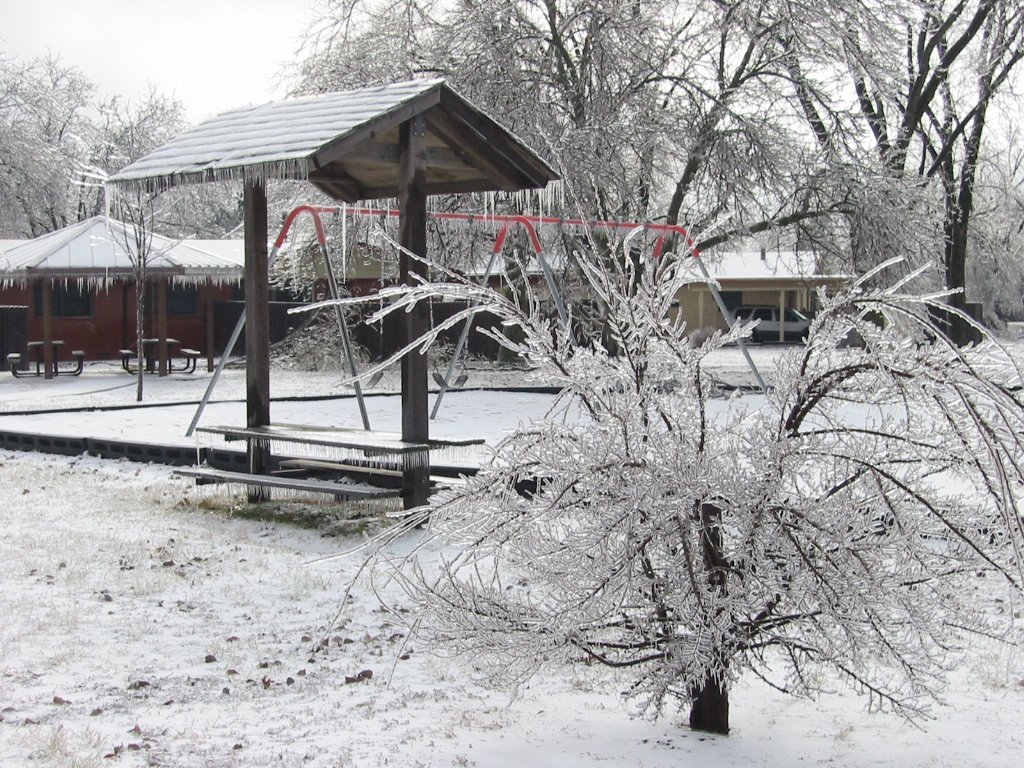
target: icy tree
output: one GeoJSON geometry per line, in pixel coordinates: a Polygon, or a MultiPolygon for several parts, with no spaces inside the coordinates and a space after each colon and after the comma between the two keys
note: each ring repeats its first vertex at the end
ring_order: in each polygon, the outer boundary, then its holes
{"type": "MultiPolygon", "coordinates": [[[[701,247],[750,248],[742,240],[756,234],[762,245],[802,243],[861,271],[900,254],[934,261],[934,283],[952,289],[948,299],[961,312],[970,300],[988,300],[983,270],[972,270],[972,263],[991,251],[974,243],[994,214],[983,194],[975,200],[979,168],[992,150],[991,131],[1020,113],[1019,76],[1024,54],[1024,5],[1018,0],[914,0],[910,2],[827,0],[797,3],[786,0],[457,0],[325,0],[305,39],[293,80],[297,92],[310,93],[423,76],[441,76],[553,161],[560,176],[582,201],[585,217],[682,222],[708,233],[701,247]]],[[[963,342],[966,330],[953,312],[953,332],[963,342]]]]}
{"type": "MultiPolygon", "coordinates": [[[[546,666],[578,663],[616,668],[642,713],[656,717],[673,705],[689,706],[691,727],[727,733],[729,685],[745,673],[789,693],[811,697],[844,679],[876,707],[910,717],[924,715],[960,645],[974,633],[1007,634],[977,587],[1020,590],[1024,539],[1020,514],[1024,420],[1018,367],[995,342],[960,349],[928,324],[929,310],[946,297],[909,293],[902,284],[883,290],[859,286],[823,302],[806,343],[783,360],[767,396],[718,397],[703,364],[708,355],[750,331],[746,327],[693,344],[671,308],[680,286],[695,280],[686,260],[669,256],[643,273],[624,258],[619,272],[589,267],[591,289],[607,304],[615,357],[601,347],[579,348],[539,313],[466,285],[426,286],[392,294],[394,312],[438,293],[480,301],[526,334],[513,351],[547,368],[564,389],[549,413],[517,429],[498,446],[493,462],[461,488],[440,492],[413,525],[428,521],[428,540],[452,554],[438,567],[406,561],[397,573],[421,609],[412,626],[432,646],[468,655],[491,681],[515,687],[546,666]]],[[[509,345],[508,334],[493,332],[494,339],[509,345]]]]}
{"type": "Polygon", "coordinates": [[[89,160],[88,142],[92,129],[88,118],[94,87],[81,71],[50,56],[25,63],[9,59],[0,50],[0,230],[6,236],[35,237],[80,219],[77,209],[87,205],[84,188],[76,185],[78,167],[89,160]]]}
{"type": "MultiPolygon", "coordinates": [[[[857,146],[873,146],[880,172],[896,187],[927,189],[934,198],[928,218],[934,221],[940,238],[929,237],[926,227],[917,235],[941,254],[942,284],[951,290],[947,302],[961,312],[967,307],[968,267],[973,253],[985,253],[971,248],[971,239],[989,215],[978,192],[978,172],[990,139],[989,118],[1006,99],[1014,100],[1013,82],[1024,59],[1024,7],[1016,0],[940,0],[908,3],[825,4],[824,20],[809,21],[807,33],[789,47],[793,62],[801,62],[800,72],[812,72],[797,90],[805,116],[824,152],[831,152],[844,134],[857,137],[857,146]],[[856,94],[856,109],[847,111],[850,92],[856,94]],[[835,88],[838,78],[848,80],[848,88],[835,88]]],[[[892,230],[901,226],[900,219],[857,210],[852,231],[863,257],[891,252],[892,230]],[[871,233],[882,229],[881,238],[871,233]]],[[[952,336],[963,344],[970,336],[968,327],[955,312],[949,317],[952,336]]]]}

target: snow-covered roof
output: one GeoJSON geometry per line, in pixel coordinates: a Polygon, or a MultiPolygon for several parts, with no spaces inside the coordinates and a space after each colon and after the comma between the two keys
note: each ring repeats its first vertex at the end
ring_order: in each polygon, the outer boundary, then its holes
{"type": "MultiPolygon", "coordinates": [[[[844,274],[819,274],[818,269],[818,259],[814,252],[776,251],[763,254],[758,251],[703,253],[701,258],[712,279],[719,281],[768,282],[812,280],[816,282],[848,279],[844,274]]],[[[559,249],[545,254],[549,264],[556,274],[566,267],[565,258],[559,249]]],[[[542,270],[533,253],[527,253],[525,261],[525,271],[529,274],[540,274],[542,270]]],[[[480,276],[484,274],[489,257],[481,256],[476,265],[468,270],[469,275],[480,276]]],[[[493,276],[505,275],[506,270],[505,259],[498,259],[491,272],[493,276]]],[[[692,268],[695,273],[700,274],[695,264],[692,268]]]]}
{"type": "Polygon", "coordinates": [[[808,251],[721,251],[702,253],[700,257],[713,280],[732,280],[748,282],[762,281],[767,282],[775,281],[834,280],[847,279],[843,274],[820,274],[817,254],[808,251]]]}
{"type": "MultiPolygon", "coordinates": [[[[57,279],[115,280],[132,276],[133,261],[137,252],[133,230],[122,222],[99,215],[25,242],[6,251],[0,261],[0,281],[22,283],[32,276],[40,275],[57,279]]],[[[238,263],[197,246],[188,240],[176,240],[153,233],[146,269],[152,274],[192,280],[239,281],[243,270],[238,263]]]]}
{"type": "Polygon", "coordinates": [[[190,239],[186,241],[192,246],[200,250],[214,255],[240,267],[245,267],[244,239],[190,239]]]}
{"type": "Polygon", "coordinates": [[[285,100],[230,111],[206,121],[121,170],[110,180],[117,185],[155,190],[186,183],[244,179],[307,179],[335,198],[351,202],[398,195],[399,125],[422,114],[426,121],[427,193],[497,190],[513,191],[541,187],[557,177],[548,165],[499,124],[459,96],[442,79],[401,82],[383,86],[285,100]]]}
{"type": "Polygon", "coordinates": [[[4,255],[8,250],[28,242],[24,239],[0,239],[0,256],[4,255]]]}

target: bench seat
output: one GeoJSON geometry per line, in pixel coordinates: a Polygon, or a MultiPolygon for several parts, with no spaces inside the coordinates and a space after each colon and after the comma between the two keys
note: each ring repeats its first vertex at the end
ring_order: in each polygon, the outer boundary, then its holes
{"type": "Polygon", "coordinates": [[[290,490],[329,495],[341,499],[364,499],[398,497],[400,493],[400,489],[384,488],[358,483],[344,483],[304,478],[294,478],[281,476],[261,475],[223,470],[207,467],[176,468],[172,473],[179,476],[196,478],[197,483],[234,483],[244,485],[290,490]]]}

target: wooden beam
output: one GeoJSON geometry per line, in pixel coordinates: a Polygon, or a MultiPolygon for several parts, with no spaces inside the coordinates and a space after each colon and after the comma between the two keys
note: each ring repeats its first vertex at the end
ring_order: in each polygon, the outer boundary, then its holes
{"type": "Polygon", "coordinates": [[[485,138],[454,118],[439,106],[429,111],[426,116],[431,131],[456,153],[460,155],[466,164],[476,169],[492,184],[491,188],[512,191],[537,186],[531,178],[521,173],[513,165],[502,162],[485,138]]]}
{"type": "Polygon", "coordinates": [[[374,140],[417,116],[440,101],[440,93],[443,83],[435,87],[377,117],[367,123],[344,134],[320,148],[311,159],[316,168],[323,168],[346,156],[356,148],[368,141],[374,140]]]}
{"type": "MultiPolygon", "coordinates": [[[[270,424],[269,358],[269,287],[267,201],[264,182],[260,180],[245,181],[243,197],[245,265],[244,269],[247,427],[261,427],[270,424]]],[[[254,474],[268,474],[270,470],[269,447],[256,441],[248,441],[249,470],[254,474]]],[[[255,486],[249,490],[249,502],[266,500],[267,494],[265,487],[255,486]]]]}
{"type": "MultiPolygon", "coordinates": [[[[493,191],[500,189],[490,179],[471,179],[473,180],[459,181],[449,180],[432,182],[428,181],[425,187],[427,196],[434,195],[493,191]]],[[[385,186],[383,187],[368,187],[363,189],[363,195],[361,199],[368,200],[399,197],[399,190],[397,186],[385,186]]]]}
{"type": "MultiPolygon", "coordinates": [[[[400,142],[401,149],[398,178],[400,243],[403,249],[399,257],[400,282],[405,285],[416,285],[418,277],[427,277],[427,266],[424,261],[410,257],[409,252],[425,260],[427,249],[426,165],[426,120],[420,115],[400,125],[400,142]]],[[[426,354],[414,349],[402,358],[401,369],[402,413],[402,439],[408,443],[429,443],[429,424],[427,399],[428,359],[426,354]]],[[[405,508],[410,509],[425,504],[429,496],[429,452],[422,466],[415,466],[405,470],[403,478],[403,499],[405,508]]],[[[425,334],[428,328],[427,304],[420,302],[410,311],[403,314],[400,342],[403,346],[425,334]]]]}
{"type": "Polygon", "coordinates": [[[308,180],[334,199],[338,199],[351,203],[367,198],[359,182],[336,165],[319,169],[310,174],[308,180]]]}
{"type": "MultiPolygon", "coordinates": [[[[398,166],[400,154],[400,148],[398,144],[378,141],[371,141],[362,145],[351,155],[343,160],[361,163],[376,163],[386,166],[398,166]]],[[[425,149],[428,169],[464,170],[473,168],[463,153],[446,146],[442,147],[429,147],[425,149]]]]}
{"type": "Polygon", "coordinates": [[[440,104],[444,111],[479,135],[490,149],[489,156],[500,155],[521,174],[531,181],[519,188],[543,187],[550,181],[557,179],[556,175],[541,159],[519,142],[505,129],[488,116],[473,107],[450,89],[443,89],[440,94],[440,104]]]}

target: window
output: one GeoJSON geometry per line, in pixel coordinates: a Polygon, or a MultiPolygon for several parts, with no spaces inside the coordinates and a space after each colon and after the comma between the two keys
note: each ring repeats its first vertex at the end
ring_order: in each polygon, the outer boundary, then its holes
{"type": "Polygon", "coordinates": [[[177,316],[196,315],[198,304],[198,288],[194,285],[170,285],[167,294],[167,313],[171,316],[177,316]]]}
{"type": "MultiPolygon", "coordinates": [[[[57,317],[88,317],[92,315],[90,290],[85,286],[81,286],[76,283],[67,284],[56,283],[51,286],[52,316],[57,317]]],[[[34,295],[35,317],[42,317],[43,292],[43,286],[42,282],[35,282],[34,287],[34,295]]]]}

